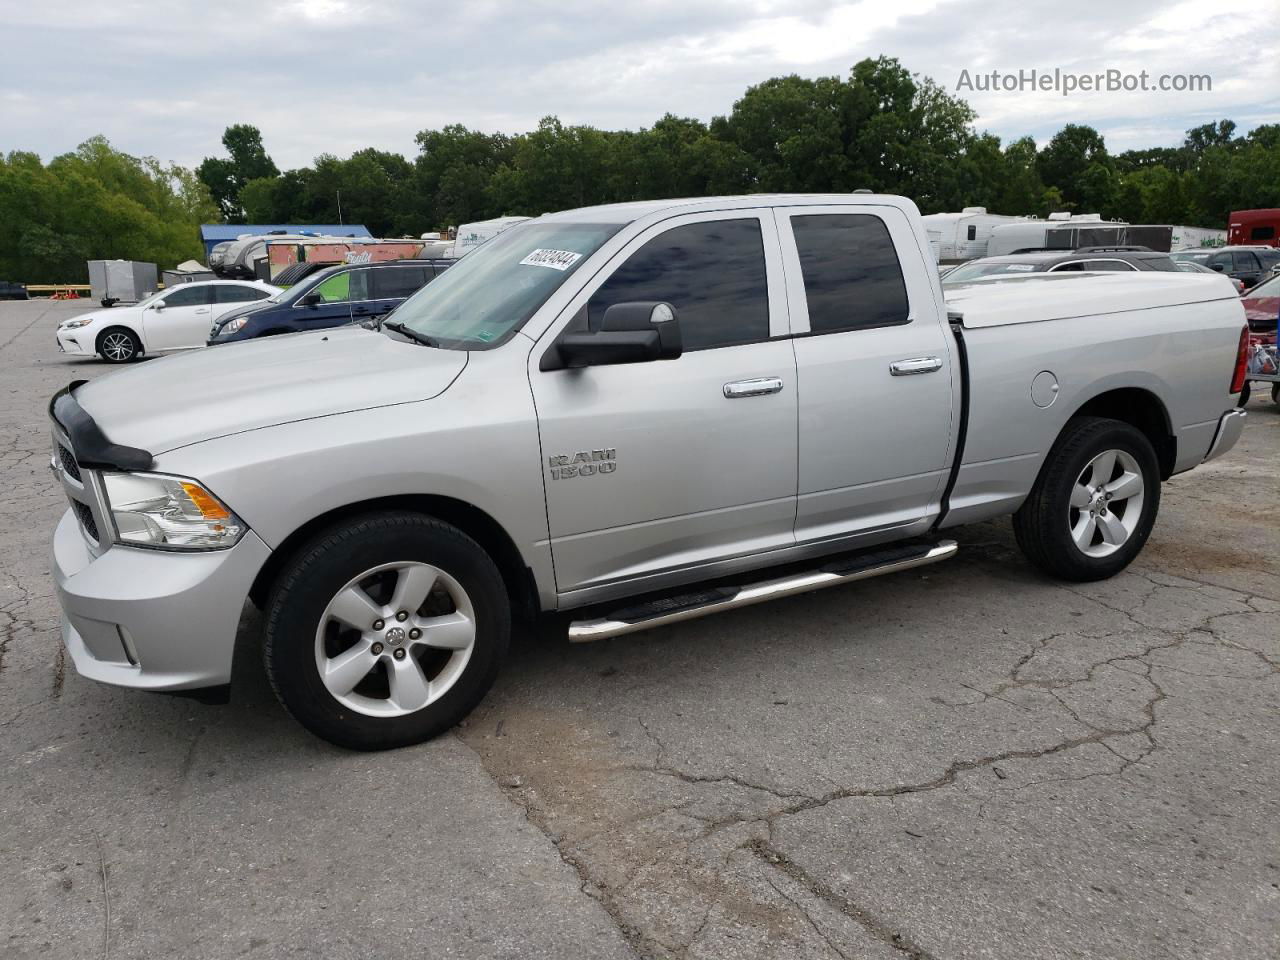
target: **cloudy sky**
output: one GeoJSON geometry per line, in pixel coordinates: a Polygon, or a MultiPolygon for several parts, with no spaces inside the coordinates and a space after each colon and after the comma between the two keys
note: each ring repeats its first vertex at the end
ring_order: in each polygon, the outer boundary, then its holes
{"type": "Polygon", "coordinates": [[[320,151],[346,155],[368,145],[414,155],[414,132],[454,122],[489,131],[526,131],[544,115],[607,128],[646,126],[666,112],[706,119],[727,112],[748,85],[779,74],[842,75],[860,58],[885,54],[968,99],[979,113],[978,126],[1008,139],[1029,133],[1042,141],[1065,122],[1090,123],[1103,131],[1112,150],[1179,143],[1186,127],[1229,116],[1243,128],[1280,120],[1280,0],[1127,0],[1105,4],[1036,0],[863,0],[851,4],[800,0],[649,0],[625,3],[527,0],[212,0],[141,3],[128,0],[0,0],[0,150],[29,149],[50,157],[99,132],[127,151],[191,165],[220,150],[220,131],[233,122],[259,125],[269,151],[282,168],[307,164],[320,151]],[[963,72],[1054,70],[1211,75],[1212,92],[987,93],[956,89],[963,72]]]}

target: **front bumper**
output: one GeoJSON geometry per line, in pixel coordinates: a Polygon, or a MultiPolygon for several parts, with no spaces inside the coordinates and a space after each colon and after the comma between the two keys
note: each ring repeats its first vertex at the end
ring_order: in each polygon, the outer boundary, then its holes
{"type": "Polygon", "coordinates": [[[1241,435],[1247,415],[1244,410],[1237,409],[1224,414],[1221,418],[1213,441],[1204,459],[1207,462],[1229,451],[1236,443],[1241,435]]]}
{"type": "Polygon", "coordinates": [[[96,348],[94,344],[94,335],[81,328],[66,331],[59,330],[56,335],[57,342],[60,352],[73,355],[90,356],[96,355],[96,348]]]}
{"type": "Polygon", "coordinates": [[[71,510],[66,511],[53,538],[53,571],[56,593],[63,612],[62,631],[64,644],[78,672],[87,678],[115,685],[158,691],[186,690],[228,684],[237,628],[251,584],[271,551],[251,530],[232,549],[183,553],[114,546],[94,558],[71,510]]]}

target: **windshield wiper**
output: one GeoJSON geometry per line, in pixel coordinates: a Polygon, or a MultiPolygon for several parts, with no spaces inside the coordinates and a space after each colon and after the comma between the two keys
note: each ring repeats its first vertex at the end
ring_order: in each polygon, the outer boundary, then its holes
{"type": "Polygon", "coordinates": [[[428,335],[422,334],[408,327],[402,322],[388,320],[381,324],[382,328],[389,329],[401,334],[418,343],[426,346],[438,348],[440,346],[439,341],[428,335]]]}

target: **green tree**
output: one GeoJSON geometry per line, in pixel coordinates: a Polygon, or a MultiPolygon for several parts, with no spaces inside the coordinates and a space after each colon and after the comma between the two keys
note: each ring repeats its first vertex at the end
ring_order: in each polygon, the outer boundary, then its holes
{"type": "Polygon", "coordinates": [[[226,128],[221,141],[230,158],[205,158],[196,170],[217,205],[225,222],[237,222],[245,216],[240,194],[245,185],[251,180],[279,175],[279,171],[265,150],[260,132],[257,127],[247,124],[236,124],[226,128]]]}
{"type": "Polygon", "coordinates": [[[1037,170],[1044,184],[1058,189],[1068,207],[1078,209],[1084,205],[1083,180],[1091,165],[1110,166],[1103,138],[1094,128],[1084,125],[1068,124],[1052,137],[1037,157],[1037,170]]]}
{"type": "Polygon", "coordinates": [[[95,137],[44,165],[35,154],[14,152],[0,159],[0,219],[7,227],[0,236],[0,276],[32,282],[73,282],[87,279],[87,259],[121,258],[155,262],[163,269],[204,255],[198,236],[198,225],[217,216],[205,186],[189,170],[163,165],[153,158],[137,158],[114,150],[103,137],[95,137]]]}

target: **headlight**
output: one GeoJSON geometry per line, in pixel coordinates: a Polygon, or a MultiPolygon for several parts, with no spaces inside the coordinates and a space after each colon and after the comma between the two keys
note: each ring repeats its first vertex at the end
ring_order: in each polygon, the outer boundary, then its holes
{"type": "Polygon", "coordinates": [[[144,473],[104,473],[102,476],[116,532],[116,542],[120,544],[176,550],[200,550],[233,546],[248,527],[198,482],[181,477],[144,473]]]}
{"type": "Polygon", "coordinates": [[[243,316],[230,319],[220,324],[216,330],[215,336],[222,335],[228,335],[237,332],[243,328],[248,320],[248,316],[243,316]]]}
{"type": "Polygon", "coordinates": [[[60,329],[74,329],[83,327],[93,322],[95,318],[91,317],[79,318],[66,321],[60,324],[60,329]]]}

